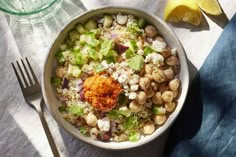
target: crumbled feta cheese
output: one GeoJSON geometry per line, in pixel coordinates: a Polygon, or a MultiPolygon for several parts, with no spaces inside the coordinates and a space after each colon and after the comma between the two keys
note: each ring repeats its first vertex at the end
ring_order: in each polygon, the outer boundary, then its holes
{"type": "Polygon", "coordinates": [[[160,42],[162,41],[155,40],[154,42],[153,40],[152,46],[155,50],[159,52],[166,48],[167,44],[164,42],[160,42]]]}
{"type": "Polygon", "coordinates": [[[108,71],[110,74],[113,73],[113,69],[109,68],[108,71]]]}
{"type": "Polygon", "coordinates": [[[127,83],[128,79],[128,76],[125,74],[121,74],[118,79],[118,82],[122,84],[123,84],[127,83]]]}
{"type": "Polygon", "coordinates": [[[136,74],[134,74],[130,80],[129,83],[129,84],[133,85],[131,84],[137,84],[139,81],[139,76],[136,74]]]}
{"type": "Polygon", "coordinates": [[[127,111],[128,109],[128,107],[124,105],[125,106],[122,106],[118,109],[122,111],[127,111]]]}
{"type": "Polygon", "coordinates": [[[177,50],[178,49],[175,48],[171,49],[171,55],[172,55],[176,56],[177,52],[177,50]]]}
{"type": "Polygon", "coordinates": [[[152,61],[154,65],[161,65],[164,61],[164,57],[162,55],[155,53],[154,53],[152,57],[152,61]]]}
{"type": "Polygon", "coordinates": [[[124,90],[125,94],[125,96],[129,97],[130,93],[129,94],[127,90],[124,90]]]}
{"type": "Polygon", "coordinates": [[[127,62],[121,62],[120,64],[121,68],[126,68],[128,66],[127,62]]]}
{"type": "Polygon", "coordinates": [[[97,121],[98,124],[98,128],[102,131],[106,131],[105,132],[110,130],[110,122],[109,118],[105,117],[106,118],[100,119],[97,121]]]}
{"type": "Polygon", "coordinates": [[[114,63],[110,63],[109,66],[110,68],[114,68],[115,67],[114,63]]]}
{"type": "Polygon", "coordinates": [[[136,99],[137,95],[135,92],[131,92],[129,95],[129,99],[133,100],[136,99]]]}
{"type": "Polygon", "coordinates": [[[145,59],[146,64],[147,62],[151,62],[156,65],[160,65],[163,64],[164,60],[164,57],[161,55],[157,53],[151,53],[153,54],[148,54],[145,59]]]}
{"type": "Polygon", "coordinates": [[[101,63],[102,66],[106,69],[110,68],[109,67],[109,65],[106,60],[103,60],[101,63]]]}
{"type": "Polygon", "coordinates": [[[129,89],[129,87],[130,86],[126,85],[122,88],[127,89],[129,89]]]}
{"type": "Polygon", "coordinates": [[[133,92],[138,90],[139,89],[139,85],[138,84],[134,84],[130,86],[130,90],[133,91],[133,92]]]}
{"type": "Polygon", "coordinates": [[[137,54],[142,55],[144,55],[144,51],[140,49],[140,50],[137,51],[137,54]]]}
{"type": "Polygon", "coordinates": [[[112,76],[116,81],[119,77],[119,74],[116,72],[115,71],[112,75],[112,76]]]}

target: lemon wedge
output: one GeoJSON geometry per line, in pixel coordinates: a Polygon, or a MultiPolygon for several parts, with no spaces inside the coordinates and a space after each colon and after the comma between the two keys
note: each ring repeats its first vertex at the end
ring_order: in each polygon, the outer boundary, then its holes
{"type": "Polygon", "coordinates": [[[195,0],[195,1],[202,10],[209,14],[214,15],[218,15],[222,14],[222,11],[220,6],[217,0],[195,0]]]}
{"type": "Polygon", "coordinates": [[[184,21],[197,26],[198,25],[199,25],[201,21],[202,15],[200,8],[198,6],[194,1],[195,0],[168,0],[164,12],[164,19],[165,21],[174,22],[184,21]]]}

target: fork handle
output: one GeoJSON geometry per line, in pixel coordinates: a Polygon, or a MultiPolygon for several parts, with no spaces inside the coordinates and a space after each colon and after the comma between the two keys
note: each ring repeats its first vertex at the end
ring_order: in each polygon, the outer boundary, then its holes
{"type": "Polygon", "coordinates": [[[39,115],[42,125],[44,129],[44,131],[48,140],[50,146],[53,154],[54,156],[55,157],[60,157],[60,155],[57,148],[51,133],[49,129],[46,121],[44,117],[44,115],[42,111],[42,107],[43,99],[40,104],[40,107],[37,108],[38,115],[39,115]]]}

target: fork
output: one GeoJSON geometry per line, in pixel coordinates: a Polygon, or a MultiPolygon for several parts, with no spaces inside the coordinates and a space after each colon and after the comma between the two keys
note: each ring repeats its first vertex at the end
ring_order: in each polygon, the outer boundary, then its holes
{"type": "Polygon", "coordinates": [[[41,109],[43,109],[42,105],[43,105],[42,93],[40,85],[30,64],[27,58],[25,58],[26,62],[22,59],[21,58],[21,63],[22,65],[21,66],[17,60],[16,63],[18,68],[18,72],[17,69],[13,62],[11,63],[13,68],[19,84],[21,88],[24,98],[27,104],[34,108],[37,112],[39,116],[43,127],[54,157],[58,157],[60,156],[57,148],[50,131],[44,117],[43,110],[41,109]],[[28,69],[27,67],[28,64],[28,69]],[[24,68],[24,73],[23,71],[24,68]],[[28,79],[28,83],[27,81],[28,79]]]}

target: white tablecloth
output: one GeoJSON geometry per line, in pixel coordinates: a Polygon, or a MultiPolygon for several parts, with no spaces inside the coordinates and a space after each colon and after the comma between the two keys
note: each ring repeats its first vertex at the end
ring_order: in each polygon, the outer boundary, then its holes
{"type": "MultiPolygon", "coordinates": [[[[13,16],[9,16],[0,12],[0,87],[1,91],[0,98],[0,156],[3,157],[33,157],[41,156],[46,157],[52,156],[52,154],[37,114],[34,110],[27,105],[24,100],[17,81],[10,63],[22,57],[30,57],[39,80],[42,72],[43,61],[51,44],[62,27],[72,19],[87,8],[88,9],[94,8],[105,5],[119,5],[136,7],[153,13],[162,19],[165,4],[165,0],[151,0],[147,1],[143,0],[108,0],[83,0],[82,3],[76,0],[64,0],[61,7],[56,8],[54,12],[47,16],[40,15],[41,22],[36,22],[34,16],[25,20],[26,17],[21,18],[13,16]]],[[[220,3],[225,13],[226,14],[218,17],[206,16],[205,17],[200,27],[194,27],[183,24],[174,26],[170,25],[181,41],[185,49],[190,62],[190,66],[191,76],[193,77],[201,66],[223,29],[228,20],[230,20],[236,10],[236,2],[220,0],[220,3]]],[[[139,157],[147,155],[151,157],[161,156],[163,152],[167,134],[165,134],[160,138],[144,146],[135,149],[120,151],[112,151],[100,149],[86,144],[74,138],[58,125],[46,109],[46,119],[56,143],[59,148],[61,155],[71,157],[75,156],[88,157],[128,156],[139,157]]]]}

